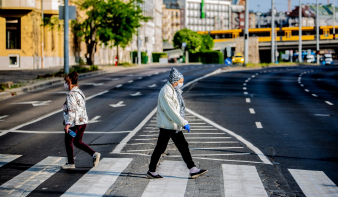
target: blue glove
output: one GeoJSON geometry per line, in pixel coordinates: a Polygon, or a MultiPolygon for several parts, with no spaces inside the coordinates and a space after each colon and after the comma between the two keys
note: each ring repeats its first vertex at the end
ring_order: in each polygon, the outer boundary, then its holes
{"type": "Polygon", "coordinates": [[[190,125],[188,124],[183,127],[183,128],[189,131],[187,132],[190,133],[190,125]]]}

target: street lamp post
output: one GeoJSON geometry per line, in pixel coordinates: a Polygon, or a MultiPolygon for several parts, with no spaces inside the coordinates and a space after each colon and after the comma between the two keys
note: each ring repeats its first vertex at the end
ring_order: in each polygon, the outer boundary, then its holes
{"type": "Polygon", "coordinates": [[[298,49],[299,53],[298,57],[299,59],[299,63],[302,63],[303,59],[302,61],[302,7],[301,0],[299,0],[299,25],[299,50],[298,49]]]}
{"type": "Polygon", "coordinates": [[[248,39],[249,35],[248,33],[249,25],[249,0],[246,0],[245,3],[245,25],[244,42],[244,64],[245,66],[248,62],[249,55],[248,53],[249,43],[248,39]]]}
{"type": "Polygon", "coordinates": [[[69,73],[69,11],[68,0],[64,0],[64,73],[67,74],[69,73]]]}
{"type": "Polygon", "coordinates": [[[44,53],[44,19],[43,4],[43,0],[41,0],[41,11],[42,23],[43,25],[41,27],[41,36],[42,34],[41,39],[41,67],[43,70],[44,63],[43,65],[44,53]]]}
{"type": "Polygon", "coordinates": [[[275,63],[275,47],[274,49],[275,43],[274,44],[275,37],[275,33],[274,29],[275,25],[274,10],[274,0],[271,0],[271,63],[275,63]]]}
{"type": "Polygon", "coordinates": [[[318,0],[316,2],[316,62],[317,64],[321,63],[319,61],[319,49],[320,51],[319,46],[319,9],[318,0]]]}

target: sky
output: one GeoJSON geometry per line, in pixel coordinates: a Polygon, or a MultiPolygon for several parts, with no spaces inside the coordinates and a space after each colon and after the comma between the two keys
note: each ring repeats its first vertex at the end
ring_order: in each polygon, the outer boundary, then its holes
{"type": "MultiPolygon", "coordinates": [[[[271,0],[249,0],[249,10],[253,10],[255,12],[259,11],[265,13],[263,12],[268,12],[271,8],[271,0]]],[[[275,4],[275,8],[276,8],[278,12],[281,11],[285,12],[288,11],[288,0],[274,0],[275,4]]],[[[291,9],[293,10],[295,6],[298,6],[299,4],[299,0],[291,0],[291,9]]],[[[317,0],[302,0],[302,4],[306,4],[311,3],[309,4],[316,3],[317,0]]],[[[318,0],[319,3],[326,5],[328,1],[329,0],[318,0]]],[[[335,0],[335,6],[338,7],[338,0],[335,0]]],[[[330,0],[330,3],[333,3],[334,0],[330,0]]]]}

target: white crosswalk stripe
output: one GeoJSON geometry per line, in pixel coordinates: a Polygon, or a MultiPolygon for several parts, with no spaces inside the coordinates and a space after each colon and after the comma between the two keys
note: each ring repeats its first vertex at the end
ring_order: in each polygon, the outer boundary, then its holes
{"type": "Polygon", "coordinates": [[[4,154],[0,154],[0,167],[4,166],[5,165],[10,162],[11,162],[16,159],[22,156],[20,155],[14,155],[4,154]]]}
{"type": "Polygon", "coordinates": [[[318,196],[325,197],[337,197],[338,195],[338,187],[328,178],[324,172],[320,171],[303,170],[293,169],[289,169],[289,171],[296,181],[302,190],[304,194],[308,197],[320,197],[318,196]]]}
{"type": "Polygon", "coordinates": [[[157,196],[166,197],[184,197],[189,176],[189,172],[187,168],[185,163],[181,161],[171,161],[165,160],[159,165],[158,169],[158,173],[162,175],[165,179],[155,180],[150,180],[150,181],[142,195],[142,197],[159,197],[157,196]]]}
{"type": "Polygon", "coordinates": [[[225,196],[230,197],[261,197],[268,196],[266,192],[260,179],[255,166],[234,165],[222,164],[224,187],[225,196]]]}
{"type": "Polygon", "coordinates": [[[93,168],[87,173],[77,182],[62,195],[62,197],[69,197],[80,196],[78,197],[87,196],[102,196],[116,180],[122,172],[129,164],[132,160],[132,158],[103,158],[97,166],[93,168]]]}
{"type": "Polygon", "coordinates": [[[50,156],[40,162],[22,173],[0,186],[0,196],[15,197],[19,196],[21,197],[26,196],[42,183],[49,178],[54,174],[60,170],[60,166],[66,164],[66,158],[62,157],[52,157],[50,156]]]}

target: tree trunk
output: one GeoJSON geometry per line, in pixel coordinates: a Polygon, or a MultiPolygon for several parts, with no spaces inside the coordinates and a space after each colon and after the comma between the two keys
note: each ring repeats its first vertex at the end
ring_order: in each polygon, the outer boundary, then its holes
{"type": "Polygon", "coordinates": [[[117,44],[117,63],[118,65],[119,57],[119,46],[117,44]]]}
{"type": "Polygon", "coordinates": [[[97,30],[93,21],[92,23],[91,21],[90,25],[90,29],[91,33],[86,39],[87,52],[86,57],[88,66],[89,65],[94,65],[95,59],[96,45],[97,47],[96,38],[96,32],[97,30]]]}

